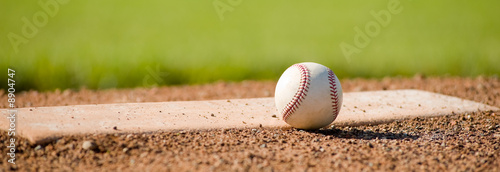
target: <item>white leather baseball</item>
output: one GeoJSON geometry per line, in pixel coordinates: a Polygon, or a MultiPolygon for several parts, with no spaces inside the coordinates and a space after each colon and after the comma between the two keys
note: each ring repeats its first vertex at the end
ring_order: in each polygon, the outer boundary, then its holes
{"type": "Polygon", "coordinates": [[[329,125],[335,120],[341,108],[343,95],[341,85],[336,75],[327,67],[317,63],[306,62],[292,65],[283,73],[278,82],[275,91],[275,103],[281,119],[295,128],[304,129],[318,129],[329,125]]]}

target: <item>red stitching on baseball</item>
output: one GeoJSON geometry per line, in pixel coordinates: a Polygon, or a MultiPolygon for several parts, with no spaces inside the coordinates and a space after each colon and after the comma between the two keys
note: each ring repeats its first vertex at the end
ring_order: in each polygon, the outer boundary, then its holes
{"type": "Polygon", "coordinates": [[[301,64],[295,64],[290,67],[297,67],[299,70],[301,74],[300,86],[299,87],[293,98],[285,107],[283,111],[283,120],[286,121],[291,114],[295,112],[298,107],[303,100],[306,95],[307,90],[308,91],[310,83],[310,76],[309,71],[305,65],[301,64]]]}
{"type": "Polygon", "coordinates": [[[328,72],[329,74],[328,79],[329,79],[331,95],[333,111],[334,118],[335,120],[339,112],[339,100],[337,88],[337,84],[335,80],[336,77],[332,70],[329,70],[328,72]]]}

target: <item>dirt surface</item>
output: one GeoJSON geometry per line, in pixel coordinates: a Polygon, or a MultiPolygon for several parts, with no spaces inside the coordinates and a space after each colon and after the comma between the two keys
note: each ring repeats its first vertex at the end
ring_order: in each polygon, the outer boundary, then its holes
{"type": "MultiPolygon", "coordinates": [[[[2,155],[0,170],[85,171],[91,170],[126,171],[148,170],[153,171],[269,171],[363,171],[500,171],[500,112],[480,112],[471,114],[459,114],[452,116],[422,119],[415,119],[374,126],[348,127],[337,127],[312,131],[257,128],[249,129],[225,129],[205,131],[189,131],[141,134],[71,136],[44,145],[31,145],[24,139],[16,137],[16,166],[8,163],[7,149],[9,137],[5,131],[0,133],[2,155]]],[[[264,97],[273,95],[275,82],[244,81],[239,83],[230,83],[222,82],[204,85],[93,91],[85,89],[78,91],[67,90],[43,93],[32,91],[17,93],[16,104],[20,107],[29,107],[130,102],[142,102],[264,97]]],[[[344,91],[356,91],[398,89],[408,88],[425,90],[459,97],[495,106],[500,108],[500,80],[496,78],[479,77],[475,78],[459,78],[449,77],[429,78],[418,76],[411,78],[387,78],[375,80],[359,79],[345,79],[341,81],[344,91]]],[[[4,91],[0,90],[0,108],[7,108],[7,97],[4,91]]]]}

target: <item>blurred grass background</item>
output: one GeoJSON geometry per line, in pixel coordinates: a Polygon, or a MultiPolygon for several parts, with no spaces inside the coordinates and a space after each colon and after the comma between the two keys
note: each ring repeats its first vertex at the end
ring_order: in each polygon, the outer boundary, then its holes
{"type": "Polygon", "coordinates": [[[220,19],[213,4],[214,0],[151,0],[147,1],[115,0],[104,0],[70,1],[66,4],[61,4],[56,15],[48,18],[48,23],[38,29],[38,33],[26,43],[19,46],[19,52],[15,52],[7,36],[11,32],[22,36],[22,17],[32,20],[34,14],[42,10],[37,1],[23,0],[18,1],[0,0],[0,68],[5,71],[0,82],[1,88],[7,88],[7,67],[16,69],[16,90],[47,90],[85,87],[95,89],[134,87],[146,87],[154,85],[193,84],[222,80],[235,81],[250,79],[255,80],[276,80],[287,67],[297,62],[314,61],[328,66],[341,78],[399,76],[411,76],[417,73],[434,76],[445,75],[461,76],[496,75],[500,74],[500,1],[468,1],[464,0],[418,1],[401,0],[402,12],[392,16],[391,21],[387,27],[382,27],[380,33],[358,54],[353,54],[348,63],[339,46],[342,41],[353,45],[354,27],[364,28],[365,24],[375,20],[370,11],[386,10],[389,0],[369,1],[364,0],[340,1],[313,0],[309,1],[286,1],[242,0],[241,4],[233,6],[225,0],[217,0],[234,8],[224,13],[224,20],[220,19]]]}

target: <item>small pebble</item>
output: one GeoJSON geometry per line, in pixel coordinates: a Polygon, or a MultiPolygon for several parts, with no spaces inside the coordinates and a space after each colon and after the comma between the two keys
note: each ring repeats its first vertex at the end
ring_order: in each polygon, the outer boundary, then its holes
{"type": "Polygon", "coordinates": [[[369,148],[373,148],[374,147],[373,144],[369,143],[367,144],[369,148]]]}
{"type": "Polygon", "coordinates": [[[64,149],[69,149],[70,150],[74,149],[74,144],[71,143],[66,145],[65,144],[64,149]]]}
{"type": "Polygon", "coordinates": [[[92,141],[84,141],[82,144],[82,148],[86,150],[95,150],[97,149],[97,145],[92,141]]]}
{"type": "Polygon", "coordinates": [[[35,151],[39,150],[43,148],[41,145],[37,145],[34,149],[35,151]]]}

